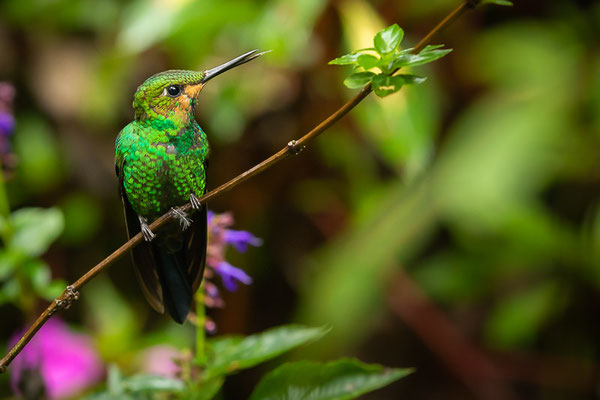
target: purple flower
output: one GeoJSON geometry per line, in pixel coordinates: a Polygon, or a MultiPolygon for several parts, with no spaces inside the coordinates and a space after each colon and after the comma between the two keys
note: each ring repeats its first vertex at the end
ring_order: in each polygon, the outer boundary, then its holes
{"type": "MultiPolygon", "coordinates": [[[[210,270],[212,269],[221,276],[225,288],[230,291],[234,291],[238,288],[238,283],[249,284],[253,281],[244,271],[229,264],[225,259],[225,254],[228,246],[230,245],[240,252],[245,252],[249,246],[261,246],[262,240],[256,237],[249,232],[245,231],[227,229],[235,223],[231,213],[216,214],[209,211],[207,216],[208,230],[207,265],[207,280],[210,279],[210,270]]],[[[217,298],[218,294],[213,295],[207,292],[207,297],[217,298]]]]}
{"type": "Polygon", "coordinates": [[[222,280],[223,284],[227,290],[232,291],[236,291],[238,286],[237,283],[240,282],[247,285],[252,284],[252,278],[242,270],[233,266],[225,261],[220,262],[215,269],[215,270],[220,276],[222,280]]]}
{"type": "MultiPolygon", "coordinates": [[[[30,398],[37,398],[60,399],[73,396],[100,381],[104,374],[104,367],[89,338],[85,335],[72,332],[63,321],[53,318],[46,323],[37,334],[12,363],[11,374],[11,385],[15,394],[30,398]]],[[[15,343],[23,332],[14,335],[11,343],[15,343]]]]}
{"type": "Polygon", "coordinates": [[[242,253],[246,251],[249,245],[255,246],[259,246],[262,244],[262,240],[256,237],[249,232],[245,231],[231,230],[227,229],[224,234],[224,238],[226,243],[232,245],[237,251],[242,253]]]}
{"type": "Polygon", "coordinates": [[[0,82],[0,164],[2,164],[3,169],[12,169],[9,167],[14,167],[14,162],[9,139],[13,132],[15,127],[15,120],[12,114],[12,105],[15,94],[15,89],[10,83],[0,82]]]}

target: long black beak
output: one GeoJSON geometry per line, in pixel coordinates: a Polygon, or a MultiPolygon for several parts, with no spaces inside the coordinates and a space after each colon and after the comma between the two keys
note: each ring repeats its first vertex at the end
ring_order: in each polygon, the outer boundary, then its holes
{"type": "Polygon", "coordinates": [[[269,51],[262,52],[258,52],[258,50],[252,50],[225,63],[211,69],[204,71],[204,76],[201,81],[204,85],[207,81],[224,72],[231,69],[246,63],[268,52],[269,51]]]}

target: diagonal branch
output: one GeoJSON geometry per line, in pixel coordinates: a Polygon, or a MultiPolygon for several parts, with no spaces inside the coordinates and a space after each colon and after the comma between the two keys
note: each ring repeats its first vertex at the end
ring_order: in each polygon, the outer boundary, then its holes
{"type": "MultiPolygon", "coordinates": [[[[297,154],[311,141],[337,122],[372,92],[369,83],[360,92],[318,125],[299,139],[291,141],[282,149],[265,160],[215,189],[200,198],[201,203],[205,203],[215,197],[229,191],[241,183],[263,172],[284,159],[297,154]]],[[[4,372],[9,364],[21,351],[48,319],[57,311],[68,308],[73,300],[78,298],[78,290],[131,249],[142,241],[142,235],[140,232],[91,269],[74,283],[66,288],[64,292],[50,304],[0,362],[0,373],[4,372]]],[[[451,24],[467,10],[475,8],[482,0],[465,0],[451,12],[416,45],[412,52],[416,54],[422,50],[433,38],[451,24]]],[[[166,213],[154,221],[149,227],[153,232],[173,217],[170,213],[166,213]]],[[[182,211],[188,211],[192,208],[189,203],[181,207],[182,211]]]]}

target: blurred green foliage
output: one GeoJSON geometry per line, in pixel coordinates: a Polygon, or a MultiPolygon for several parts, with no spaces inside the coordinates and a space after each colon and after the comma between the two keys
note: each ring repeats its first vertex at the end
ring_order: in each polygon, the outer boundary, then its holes
{"type": "MultiPolygon", "coordinates": [[[[600,6],[594,2],[559,0],[541,3],[518,1],[513,8],[486,7],[467,15],[435,41],[454,49],[448,56],[417,71],[429,78],[424,84],[408,86],[386,99],[369,98],[301,154],[210,204],[216,211],[233,210],[241,227],[251,230],[266,241],[263,249],[236,262],[254,275],[255,285],[226,298],[227,307],[213,315],[222,332],[256,332],[288,321],[331,326],[331,333],[302,351],[327,360],[334,354],[356,355],[390,365],[415,365],[418,372],[376,398],[465,398],[467,390],[453,380],[454,372],[443,368],[435,351],[424,350],[422,337],[390,307],[390,294],[402,290],[394,278],[402,268],[473,344],[512,360],[504,377],[531,398],[590,398],[596,394],[593,372],[598,362],[600,326],[594,321],[599,297],[600,234],[598,152],[600,137],[600,56],[597,43],[600,30],[600,6]],[[525,373],[528,367],[541,371],[539,375],[525,373]]],[[[213,145],[208,181],[212,188],[263,159],[309,129],[354,93],[343,86],[345,71],[327,66],[327,61],[354,49],[372,47],[375,33],[397,21],[404,29],[403,50],[411,46],[457,2],[326,0],[202,1],[78,1],[6,0],[0,3],[0,79],[14,82],[18,93],[13,148],[19,163],[6,185],[12,211],[55,215],[54,231],[37,230],[17,268],[0,261],[3,298],[19,299],[14,273],[45,284],[50,276],[72,281],[120,245],[125,237],[113,168],[113,141],[118,131],[132,118],[132,91],[149,75],[168,68],[202,69],[253,48],[274,50],[269,55],[206,86],[196,112],[213,145]]],[[[93,333],[105,360],[116,363],[126,376],[137,371],[135,353],[157,342],[183,347],[193,339],[190,327],[174,327],[149,311],[135,285],[129,260],[122,260],[104,277],[84,289],[81,302],[67,315],[93,333]]],[[[258,379],[250,373],[234,377],[223,386],[224,398],[247,398],[258,379]]],[[[5,304],[0,310],[7,318],[1,329],[4,340],[24,322],[5,304]]],[[[2,260],[16,251],[3,236],[2,260]]],[[[37,308],[28,294],[29,310],[37,308]]]]}

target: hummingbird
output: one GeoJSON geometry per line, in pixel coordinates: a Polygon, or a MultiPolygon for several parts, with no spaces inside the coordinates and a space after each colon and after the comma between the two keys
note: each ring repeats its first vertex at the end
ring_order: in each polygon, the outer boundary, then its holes
{"type": "Polygon", "coordinates": [[[138,87],[134,96],[133,104],[135,119],[121,130],[116,139],[115,163],[126,220],[127,232],[130,238],[141,232],[145,241],[131,250],[137,277],[145,297],[151,306],[159,313],[168,312],[177,323],[185,323],[194,295],[202,280],[206,257],[207,235],[207,214],[206,205],[200,203],[199,198],[206,193],[206,175],[209,147],[207,136],[195,119],[194,112],[198,95],[208,81],[226,71],[255,59],[265,53],[253,50],[211,69],[202,71],[170,70],[153,75],[138,87]],[[168,222],[155,234],[148,226],[151,222],[166,212],[171,212],[174,218],[168,222]],[[193,221],[178,208],[189,201],[196,214],[193,221]]]}

